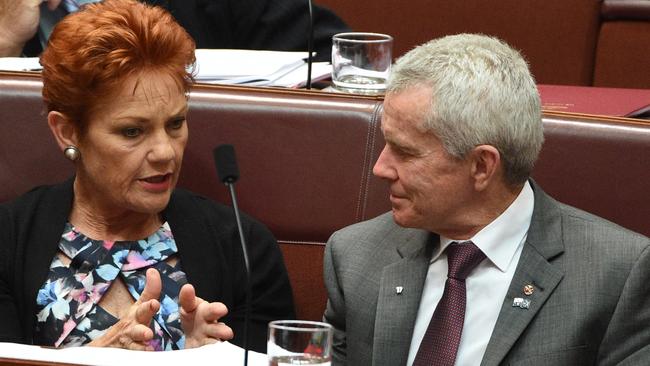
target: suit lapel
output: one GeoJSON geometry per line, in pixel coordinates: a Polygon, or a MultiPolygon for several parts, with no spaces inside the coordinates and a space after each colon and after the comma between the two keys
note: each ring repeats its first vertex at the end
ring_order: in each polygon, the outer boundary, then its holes
{"type": "Polygon", "coordinates": [[[406,363],[414,325],[429,265],[430,253],[430,242],[438,242],[438,238],[425,231],[408,231],[408,237],[396,238],[386,238],[397,243],[404,243],[397,250],[402,259],[383,268],[377,302],[377,308],[374,329],[373,365],[400,365],[406,363]]]}
{"type": "Polygon", "coordinates": [[[561,269],[552,265],[552,260],[564,252],[564,244],[562,238],[561,213],[555,202],[542,191],[535,183],[531,181],[535,196],[535,206],[527,239],[514,275],[508,290],[481,364],[485,366],[500,364],[542,307],[565,275],[561,269]],[[513,306],[513,301],[517,298],[529,300],[530,304],[528,308],[513,306]],[[524,295],[523,287],[531,284],[534,288],[534,292],[530,295],[524,295]]]}

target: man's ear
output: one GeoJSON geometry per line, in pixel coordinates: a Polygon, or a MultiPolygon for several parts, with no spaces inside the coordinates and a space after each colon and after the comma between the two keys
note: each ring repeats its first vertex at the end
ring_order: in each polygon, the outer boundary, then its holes
{"type": "Polygon", "coordinates": [[[52,111],[48,113],[48,124],[62,152],[67,146],[73,146],[77,147],[79,142],[78,137],[78,133],[76,125],[65,115],[57,111],[52,111]]]}
{"type": "Polygon", "coordinates": [[[471,166],[471,174],[474,180],[475,189],[482,192],[496,180],[501,178],[499,176],[501,169],[501,161],[500,152],[493,145],[478,145],[470,152],[471,166]]]}

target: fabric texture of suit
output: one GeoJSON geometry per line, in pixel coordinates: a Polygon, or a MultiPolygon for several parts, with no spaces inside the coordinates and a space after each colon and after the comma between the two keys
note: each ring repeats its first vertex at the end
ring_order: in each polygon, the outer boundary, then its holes
{"type": "MultiPolygon", "coordinates": [[[[531,181],[534,192],[535,205],[530,228],[522,253],[482,361],[480,365],[650,365],[650,240],[605,220],[553,200],[531,181]],[[528,298],[531,302],[529,310],[511,306],[515,297],[528,298]],[[523,295],[523,286],[531,283],[538,289],[530,296],[523,295]]],[[[402,228],[394,223],[391,212],[374,219],[345,228],[331,236],[326,249],[324,269],[329,299],[324,317],[335,329],[333,365],[406,365],[414,325],[433,248],[439,244],[438,236],[422,230],[402,228]],[[402,294],[396,294],[395,286],[403,286],[402,294]]]]}
{"type": "MultiPolygon", "coordinates": [[[[307,0],[145,0],[149,4],[161,6],[167,9],[195,40],[197,48],[277,50],[282,51],[307,51],[309,20],[307,0]]],[[[314,27],[314,49],[317,53],[316,61],[329,61],[331,57],[331,39],[334,34],[349,31],[348,26],[330,10],[315,5],[313,9],[314,27]]],[[[25,46],[24,53],[28,56],[37,56],[42,50],[37,36],[25,46]]]]}
{"type": "MultiPolygon", "coordinates": [[[[72,206],[73,196],[72,179],[63,184],[39,187],[11,202],[0,205],[0,342],[32,343],[36,316],[36,294],[46,279],[50,263],[58,249],[58,243],[72,206]]],[[[236,335],[232,343],[242,345],[242,338],[246,276],[237,228],[231,209],[189,192],[177,189],[173,193],[163,216],[170,226],[177,246],[180,260],[188,280],[195,288],[197,296],[209,301],[223,302],[229,310],[228,315],[220,320],[231,327],[236,335]]],[[[252,350],[266,352],[267,322],[278,319],[291,319],[295,317],[292,294],[281,252],[273,236],[263,225],[244,215],[242,226],[249,245],[249,260],[251,265],[252,299],[249,334],[249,344],[252,350]]]]}

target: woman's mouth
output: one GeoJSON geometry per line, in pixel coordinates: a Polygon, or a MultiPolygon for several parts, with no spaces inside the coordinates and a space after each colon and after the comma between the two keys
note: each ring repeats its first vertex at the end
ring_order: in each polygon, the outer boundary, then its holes
{"type": "Polygon", "coordinates": [[[144,180],[149,183],[160,183],[166,180],[168,176],[167,174],[165,175],[161,175],[145,178],[144,180]]]}
{"type": "Polygon", "coordinates": [[[157,193],[166,191],[170,188],[171,184],[171,180],[172,174],[168,173],[169,174],[151,176],[141,179],[140,180],[144,188],[148,191],[157,193]]]}

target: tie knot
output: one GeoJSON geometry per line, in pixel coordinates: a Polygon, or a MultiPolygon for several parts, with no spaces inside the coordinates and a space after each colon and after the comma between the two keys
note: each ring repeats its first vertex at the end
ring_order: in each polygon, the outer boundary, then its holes
{"type": "Polygon", "coordinates": [[[477,265],[485,259],[485,255],[475,244],[470,241],[461,243],[455,242],[451,243],[446,250],[448,258],[448,277],[460,280],[465,280],[466,278],[477,265]]]}

